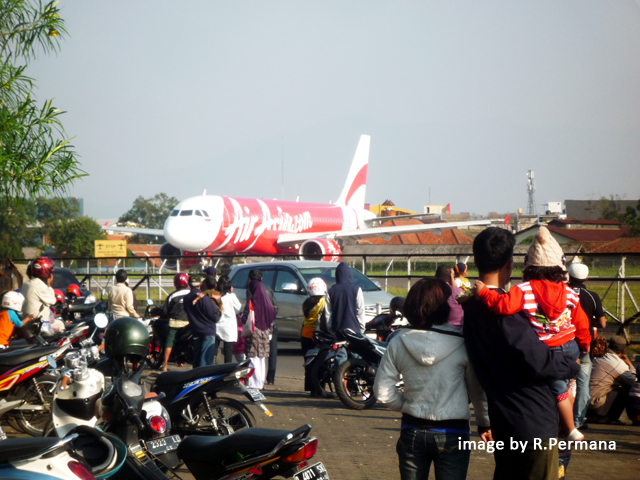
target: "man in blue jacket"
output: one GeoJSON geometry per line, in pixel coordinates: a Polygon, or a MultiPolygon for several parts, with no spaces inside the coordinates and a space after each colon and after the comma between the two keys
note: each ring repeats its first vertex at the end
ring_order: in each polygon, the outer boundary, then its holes
{"type": "MultiPolygon", "coordinates": [[[[467,352],[479,381],[487,396],[493,440],[502,442],[503,448],[494,452],[495,464],[494,480],[509,479],[558,479],[559,463],[557,440],[558,432],[558,415],[556,400],[549,387],[550,380],[574,378],[581,369],[578,364],[551,350],[538,338],[524,313],[502,316],[491,312],[479,298],[475,297],[463,304],[464,314],[464,333],[467,352]]],[[[473,248],[475,262],[480,274],[480,279],[490,288],[502,291],[510,280],[513,263],[514,236],[506,230],[490,226],[474,239],[473,248]]]]}
{"type": "MultiPolygon", "coordinates": [[[[189,320],[190,329],[193,336],[194,357],[193,362],[193,368],[197,368],[201,366],[210,366],[213,360],[216,331],[216,324],[220,318],[220,311],[209,297],[203,294],[199,288],[200,279],[193,276],[189,278],[190,292],[184,296],[183,306],[189,320]]],[[[210,286],[206,285],[206,289],[215,288],[215,285],[210,286]]],[[[205,283],[209,280],[208,276],[205,283]]]]}

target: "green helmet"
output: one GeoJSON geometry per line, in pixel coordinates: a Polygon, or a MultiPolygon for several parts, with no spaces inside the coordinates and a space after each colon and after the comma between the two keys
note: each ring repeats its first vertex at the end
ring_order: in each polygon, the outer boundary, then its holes
{"type": "Polygon", "coordinates": [[[150,338],[146,327],[137,319],[130,317],[122,317],[111,322],[107,328],[104,336],[105,350],[107,357],[111,358],[124,355],[145,357],[149,351],[150,338]]]}

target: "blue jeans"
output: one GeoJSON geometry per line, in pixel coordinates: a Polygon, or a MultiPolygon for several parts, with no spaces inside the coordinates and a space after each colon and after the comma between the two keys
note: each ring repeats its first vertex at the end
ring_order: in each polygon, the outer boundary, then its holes
{"type": "Polygon", "coordinates": [[[203,366],[208,366],[212,365],[215,348],[215,336],[205,336],[195,337],[194,335],[193,339],[194,357],[193,364],[193,368],[197,368],[203,366]]]}
{"type": "Polygon", "coordinates": [[[428,480],[431,463],[434,463],[435,474],[436,480],[462,480],[466,479],[471,450],[467,449],[461,451],[458,447],[458,442],[466,441],[470,438],[469,434],[451,433],[441,433],[419,428],[403,428],[396,448],[398,455],[401,480],[428,480]]]}
{"type": "MultiPolygon", "coordinates": [[[[574,339],[562,345],[555,347],[550,347],[551,350],[561,352],[565,358],[575,361],[578,359],[580,353],[579,348],[574,339]]],[[[559,395],[568,391],[569,379],[563,380],[556,380],[549,383],[552,392],[556,397],[559,395]]]]}
{"type": "Polygon", "coordinates": [[[592,367],[591,357],[589,353],[584,354],[580,353],[580,371],[577,377],[577,388],[576,399],[574,405],[574,421],[576,428],[580,428],[584,423],[584,421],[591,397],[590,395],[589,384],[592,367]]]}

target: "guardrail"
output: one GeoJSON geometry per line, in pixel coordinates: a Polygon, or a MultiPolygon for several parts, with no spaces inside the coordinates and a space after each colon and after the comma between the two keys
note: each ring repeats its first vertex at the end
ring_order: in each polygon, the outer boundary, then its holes
{"type": "MultiPolygon", "coordinates": [[[[69,269],[93,292],[99,294],[113,284],[115,272],[122,267],[128,271],[134,292],[144,291],[144,297],[161,302],[173,288],[172,278],[185,261],[193,262],[194,256],[176,256],[169,259],[176,267],[168,269],[166,259],[149,256],[145,257],[83,258],[70,258],[54,260],[57,266],[69,269]]],[[[640,309],[635,298],[640,298],[640,253],[613,254],[568,254],[567,259],[568,265],[577,257],[590,267],[590,276],[587,287],[601,296],[606,315],[619,325],[619,333],[629,337],[629,326],[640,317],[640,309]]],[[[394,294],[404,295],[419,278],[433,275],[438,265],[462,262],[468,263],[469,279],[476,279],[478,274],[472,255],[462,254],[342,254],[342,259],[372,279],[378,281],[383,289],[394,294]]],[[[233,264],[283,260],[294,260],[298,257],[279,255],[271,256],[213,255],[198,257],[196,264],[189,269],[189,273],[201,273],[205,266],[218,266],[219,275],[233,264]]],[[[525,254],[514,254],[514,281],[521,279],[525,254]]],[[[30,260],[16,260],[16,264],[30,260]]]]}

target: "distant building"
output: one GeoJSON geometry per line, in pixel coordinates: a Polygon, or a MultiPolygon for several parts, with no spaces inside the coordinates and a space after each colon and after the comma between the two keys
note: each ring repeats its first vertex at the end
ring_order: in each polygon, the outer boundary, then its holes
{"type": "MultiPolygon", "coordinates": [[[[474,239],[464,234],[457,229],[442,229],[439,234],[430,231],[409,233],[400,235],[392,235],[384,237],[375,237],[362,239],[358,241],[358,245],[471,245],[474,239]]],[[[419,225],[427,222],[422,222],[417,219],[391,219],[383,221],[381,226],[396,226],[419,225]]]]}
{"type": "MultiPolygon", "coordinates": [[[[624,235],[627,231],[626,227],[618,221],[612,220],[588,220],[566,219],[553,219],[546,225],[552,235],[560,244],[575,243],[587,244],[611,242],[618,239],[624,235]]],[[[534,236],[542,225],[535,225],[516,233],[516,243],[520,243],[534,236]]]]}
{"type": "Polygon", "coordinates": [[[417,213],[415,212],[397,207],[395,205],[389,198],[386,201],[378,205],[374,205],[369,207],[369,211],[370,211],[378,216],[387,216],[408,215],[412,215],[417,213]]]}
{"type": "MultiPolygon", "coordinates": [[[[602,208],[602,202],[599,200],[565,200],[565,208],[567,218],[577,218],[587,220],[596,220],[601,219],[603,215],[602,208]]],[[[626,212],[627,207],[636,208],[638,204],[638,200],[614,200],[619,212],[622,213],[626,212]]]]}
{"type": "Polygon", "coordinates": [[[429,214],[435,214],[439,215],[450,214],[451,212],[450,208],[450,204],[443,205],[437,204],[432,204],[430,205],[424,205],[424,212],[422,213],[429,214]]]}

